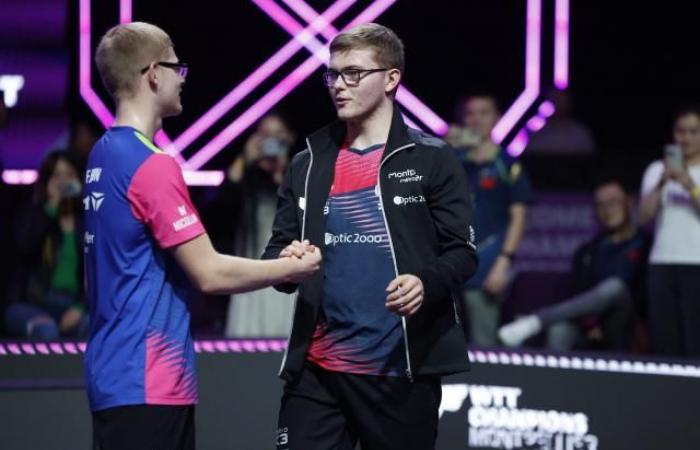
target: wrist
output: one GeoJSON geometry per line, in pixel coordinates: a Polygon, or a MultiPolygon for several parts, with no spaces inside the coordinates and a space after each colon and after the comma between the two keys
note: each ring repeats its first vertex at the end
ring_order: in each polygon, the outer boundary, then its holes
{"type": "Polygon", "coordinates": [[[514,252],[505,251],[501,251],[500,255],[499,253],[499,258],[503,259],[501,260],[505,260],[509,263],[511,263],[515,258],[515,256],[514,252]]]}

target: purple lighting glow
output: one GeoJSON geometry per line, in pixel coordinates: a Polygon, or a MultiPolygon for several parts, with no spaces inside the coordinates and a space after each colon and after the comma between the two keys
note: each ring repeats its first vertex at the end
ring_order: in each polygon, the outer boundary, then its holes
{"type": "Polygon", "coordinates": [[[544,127],[546,123],[546,119],[542,116],[540,115],[536,115],[529,119],[527,123],[527,129],[533,132],[537,132],[539,131],[544,127]]]}
{"type": "Polygon", "coordinates": [[[543,102],[540,106],[538,110],[539,114],[546,118],[548,118],[552,116],[555,112],[555,107],[553,103],[548,100],[543,102]]]}
{"type": "MultiPolygon", "coordinates": [[[[289,61],[305,44],[297,39],[292,39],[216,104],[175,139],[170,149],[174,152],[181,152],[255,89],[284,64],[289,61]]],[[[338,0],[322,14],[322,18],[326,21],[334,20],[347,10],[356,0],[338,0]]],[[[315,23],[299,32],[308,36],[313,28],[314,32],[319,25],[315,23]]]]}
{"type": "Polygon", "coordinates": [[[570,0],[556,0],[555,9],[555,23],[554,72],[554,84],[558,89],[563,90],[568,89],[569,79],[569,44],[570,14],[570,0]]]}
{"type": "MultiPolygon", "coordinates": [[[[285,5],[308,24],[303,26],[274,0],[251,0],[293,37],[288,42],[180,134],[172,140],[161,130],[154,139],[159,146],[177,159],[183,169],[195,171],[204,165],[311,75],[328,60],[328,48],[316,36],[320,34],[327,42],[339,32],[332,24],[355,4],[357,0],[337,0],[320,15],[305,0],[282,0],[285,5]],[[186,161],[180,153],[189,147],[209,129],[293,57],[302,48],[308,49],[313,55],[295,68],[285,77],[238,116],[186,161]]],[[[541,24],[542,0],[527,0],[525,89],[505,113],[493,131],[494,140],[499,143],[505,139],[536,100],[540,92],[541,24]]],[[[91,0],[79,0],[80,19],[79,62],[80,94],[106,128],[114,122],[114,116],[91,86],[91,0]]],[[[555,47],[555,83],[564,85],[568,83],[569,0],[556,0],[555,47]]],[[[404,86],[400,86],[396,99],[417,120],[438,135],[444,134],[448,127],[447,123],[404,86]]],[[[373,0],[344,29],[375,20],[398,0],[373,0]]],[[[119,23],[127,23],[132,20],[133,0],[119,0],[119,23]]],[[[201,183],[212,185],[222,176],[216,172],[208,172],[195,176],[201,183]]],[[[409,126],[420,128],[411,119],[405,116],[409,126]]]]}
{"type": "MultiPolygon", "coordinates": [[[[525,89],[496,125],[492,133],[492,137],[496,143],[501,143],[512,130],[538,97],[540,90],[540,64],[541,42],[541,14],[542,0],[527,0],[526,52],[525,89]]],[[[518,152],[514,149],[512,154],[518,152]]]]}
{"type": "MultiPolygon", "coordinates": [[[[193,169],[198,169],[205,164],[227,145],[255,122],[319,68],[327,57],[322,58],[322,54],[327,54],[327,46],[322,46],[312,55],[280,82],[217,135],[203,148],[187,161],[193,169]]],[[[372,21],[397,0],[376,0],[373,4],[353,20],[346,28],[352,27],[359,23],[372,21]]],[[[258,4],[266,6],[272,2],[261,0],[253,0],[258,4]]],[[[284,22],[289,25],[288,21],[284,22]]]]}
{"type": "Polygon", "coordinates": [[[4,170],[2,173],[2,178],[5,183],[9,185],[25,185],[34,183],[38,178],[38,172],[35,170],[4,170]]]}

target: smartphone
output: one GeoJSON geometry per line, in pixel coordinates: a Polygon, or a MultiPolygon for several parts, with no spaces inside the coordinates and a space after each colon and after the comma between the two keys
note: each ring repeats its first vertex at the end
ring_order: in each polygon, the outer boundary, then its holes
{"type": "Polygon", "coordinates": [[[664,151],[664,158],[667,165],[671,168],[677,171],[684,171],[684,159],[682,150],[680,146],[674,144],[670,144],[665,146],[664,151]]]}

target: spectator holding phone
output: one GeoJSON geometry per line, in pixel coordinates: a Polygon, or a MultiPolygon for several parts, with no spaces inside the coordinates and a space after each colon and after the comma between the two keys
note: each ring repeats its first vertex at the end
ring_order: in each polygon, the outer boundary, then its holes
{"type": "MultiPolygon", "coordinates": [[[[232,252],[237,256],[259,259],[272,232],[272,226],[277,204],[277,191],[287,167],[289,151],[295,140],[295,134],[280,115],[271,113],[261,119],[255,131],[246,142],[242,152],[229,167],[226,180],[221,185],[213,202],[209,205],[206,218],[216,246],[223,252],[232,252]]],[[[231,295],[226,324],[226,335],[230,337],[279,337],[286,336],[290,328],[294,296],[269,288],[256,291],[231,295]]]]}
{"type": "Polygon", "coordinates": [[[644,223],[655,219],[655,238],[649,259],[648,289],[649,293],[649,317],[652,346],[656,352],[669,355],[700,356],[700,105],[682,108],[675,116],[673,128],[674,145],[666,146],[664,160],[654,161],[646,170],[642,183],[640,221],[644,223]]]}
{"type": "Polygon", "coordinates": [[[8,333],[15,337],[50,340],[60,337],[84,337],[87,333],[87,317],[83,292],[82,204],[78,164],[70,153],[56,151],[48,154],[41,164],[33,201],[21,209],[17,216],[15,235],[19,256],[10,296],[12,303],[7,309],[5,315],[5,327],[8,333]]]}

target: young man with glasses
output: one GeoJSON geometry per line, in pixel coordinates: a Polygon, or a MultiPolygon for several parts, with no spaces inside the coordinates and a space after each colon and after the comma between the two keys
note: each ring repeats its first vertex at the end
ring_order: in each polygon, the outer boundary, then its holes
{"type": "Polygon", "coordinates": [[[459,298],[462,284],[476,269],[476,256],[472,241],[470,196],[463,171],[451,150],[441,140],[405,126],[394,98],[404,70],[404,46],[392,30],[377,24],[366,24],[340,34],[330,44],[330,66],[323,76],[340,120],[307,137],[307,149],[295,157],[281,186],[273,233],[263,258],[289,257],[292,249],[303,249],[302,238],[321,243],[324,260],[322,270],[301,283],[276,286],[287,293],[299,288],[293,325],[280,375],[286,380],[279,416],[277,450],[298,449],[311,450],[354,449],[358,440],[363,450],[430,449],[435,446],[441,390],[440,376],[469,369],[459,298]]]}
{"type": "Polygon", "coordinates": [[[95,448],[102,450],[194,449],[194,405],[197,401],[197,385],[188,304],[189,280],[201,290],[210,293],[230,293],[256,289],[282,282],[298,282],[319,269],[320,252],[314,250],[276,261],[259,261],[222,255],[215,251],[190,200],[179,165],[152,143],[153,136],[161,127],[162,119],[182,112],[180,93],[184,85],[187,66],[177,60],[170,37],[160,28],[144,23],[114,26],[102,39],[96,53],[97,67],[106,87],[117,104],[116,122],[95,145],[88,160],[84,191],[85,224],[84,243],[87,289],[90,306],[90,335],[85,358],[86,387],[93,416],[95,448]]]}

